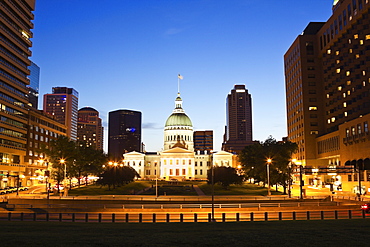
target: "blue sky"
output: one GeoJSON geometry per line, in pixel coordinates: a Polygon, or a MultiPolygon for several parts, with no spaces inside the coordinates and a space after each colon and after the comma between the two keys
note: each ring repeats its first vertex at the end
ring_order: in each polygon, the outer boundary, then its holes
{"type": "Polygon", "coordinates": [[[108,112],[119,109],[129,109],[142,111],[143,140],[147,151],[159,151],[163,146],[163,129],[165,121],[172,112],[177,94],[177,74],[180,73],[185,78],[181,82],[181,94],[184,110],[191,119],[195,130],[210,129],[214,131],[214,150],[220,150],[226,119],[226,97],[235,84],[245,84],[252,97],[253,111],[253,140],[264,140],[270,135],[279,140],[286,135],[286,118],[283,55],[295,39],[304,29],[310,21],[326,21],[331,15],[332,0],[193,0],[36,0],[32,60],[41,67],[39,108],[42,109],[42,95],[52,91],[52,87],[59,86],[74,87],[79,93],[79,108],[89,106],[98,110],[105,126],[105,150],[107,151],[107,132],[108,112]]]}

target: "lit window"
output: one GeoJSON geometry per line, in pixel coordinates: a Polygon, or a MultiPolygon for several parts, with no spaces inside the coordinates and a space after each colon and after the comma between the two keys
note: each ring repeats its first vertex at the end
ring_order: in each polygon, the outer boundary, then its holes
{"type": "Polygon", "coordinates": [[[336,120],[335,116],[334,118],[333,116],[331,119],[331,122],[335,122],[336,120]]]}
{"type": "Polygon", "coordinates": [[[336,63],[339,64],[340,62],[340,60],[336,60],[336,63]]]}
{"type": "Polygon", "coordinates": [[[361,40],[359,41],[360,45],[363,45],[365,43],[363,42],[365,41],[361,40]]]}
{"type": "Polygon", "coordinates": [[[346,112],[344,112],[344,116],[347,117],[348,115],[348,113],[346,112]]]}
{"type": "Polygon", "coordinates": [[[341,69],[339,68],[337,68],[336,71],[336,73],[340,73],[341,69]]]}
{"type": "Polygon", "coordinates": [[[317,109],[317,107],[316,106],[313,106],[309,107],[309,110],[312,111],[316,111],[317,109]]]}
{"type": "Polygon", "coordinates": [[[345,102],[343,102],[343,107],[347,108],[345,107],[347,107],[347,103],[345,102]]]}
{"type": "Polygon", "coordinates": [[[366,71],[364,71],[366,70],[362,71],[363,76],[367,75],[366,74],[366,71]]]}
{"type": "Polygon", "coordinates": [[[339,55],[340,52],[338,51],[336,51],[336,55],[339,55]]]}
{"type": "Polygon", "coordinates": [[[343,98],[346,98],[346,93],[343,93],[343,98]]]}
{"type": "Polygon", "coordinates": [[[369,40],[370,39],[370,35],[366,35],[365,38],[367,40],[369,40]]]}
{"type": "Polygon", "coordinates": [[[350,75],[350,71],[346,71],[346,76],[349,76],[350,75]]]}
{"type": "Polygon", "coordinates": [[[330,124],[331,123],[330,119],[327,119],[327,123],[330,124]]]}
{"type": "Polygon", "coordinates": [[[341,91],[342,90],[342,86],[338,86],[338,91],[341,91]]]}
{"type": "Polygon", "coordinates": [[[358,55],[357,53],[355,56],[356,59],[359,59],[360,57],[359,53],[358,55]]]}
{"type": "Polygon", "coordinates": [[[347,85],[351,85],[351,81],[347,81],[347,85]]]}
{"type": "Polygon", "coordinates": [[[331,50],[329,48],[327,51],[327,54],[331,54],[331,50]]]}
{"type": "Polygon", "coordinates": [[[354,37],[354,39],[358,39],[358,34],[355,34],[354,37]]]}

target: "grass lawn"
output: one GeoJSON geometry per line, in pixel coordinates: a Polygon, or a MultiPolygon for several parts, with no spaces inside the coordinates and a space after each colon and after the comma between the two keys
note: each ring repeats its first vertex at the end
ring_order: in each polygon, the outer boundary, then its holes
{"type": "MultiPolygon", "coordinates": [[[[146,188],[150,188],[155,185],[155,181],[135,181],[135,182],[109,190],[107,186],[102,187],[99,185],[91,185],[84,187],[72,189],[68,192],[70,196],[102,195],[131,195],[146,188]]],[[[210,185],[203,181],[184,181],[178,182],[158,181],[158,189],[159,195],[176,195],[196,196],[197,194],[191,185],[198,185],[201,190],[207,195],[211,195],[211,185],[210,185]]],[[[262,187],[252,184],[245,184],[241,185],[231,185],[225,190],[221,185],[215,184],[215,195],[244,195],[267,196],[267,188],[262,187]]],[[[153,188],[141,193],[143,195],[155,195],[155,189],[153,188]]],[[[271,189],[272,195],[280,195],[283,193],[271,189]]]]}
{"type": "MultiPolygon", "coordinates": [[[[217,184],[215,184],[214,189],[215,195],[249,195],[262,196],[266,196],[267,194],[267,188],[258,186],[257,185],[244,183],[243,185],[231,185],[225,190],[221,185],[217,184]]],[[[211,195],[211,185],[210,185],[205,182],[198,187],[207,195],[211,195]]],[[[271,194],[274,195],[279,195],[283,194],[281,192],[277,192],[273,189],[271,189],[271,194]]]]}
{"type": "Polygon", "coordinates": [[[0,222],[0,232],[1,246],[368,246],[370,239],[369,231],[370,227],[370,220],[364,219],[354,220],[297,221],[251,222],[225,223],[153,223],[148,224],[138,223],[80,223],[46,222],[0,222]]]}
{"type": "Polygon", "coordinates": [[[110,191],[109,189],[108,191],[108,186],[101,187],[100,185],[89,185],[85,187],[78,188],[74,188],[74,189],[68,191],[69,196],[94,195],[130,195],[143,189],[151,186],[149,182],[141,181],[139,182],[134,182],[123,186],[117,187],[114,190],[112,186],[110,191]]]}

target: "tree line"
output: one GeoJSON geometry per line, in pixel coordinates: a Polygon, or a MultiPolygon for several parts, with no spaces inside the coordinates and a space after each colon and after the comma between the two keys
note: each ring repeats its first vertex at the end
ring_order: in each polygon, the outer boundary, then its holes
{"type": "Polygon", "coordinates": [[[65,179],[63,178],[69,179],[70,184],[73,177],[78,178],[78,183],[80,187],[82,181],[79,179],[84,177],[86,178],[90,175],[99,177],[102,185],[107,185],[109,189],[113,186],[113,188],[122,184],[134,181],[134,179],[139,176],[134,169],[130,167],[121,167],[109,166],[109,156],[102,150],[96,149],[92,146],[88,146],[83,142],[78,142],[70,140],[67,136],[60,136],[56,139],[50,141],[48,146],[43,146],[42,149],[52,167],[50,177],[54,179],[59,184],[65,179]]]}

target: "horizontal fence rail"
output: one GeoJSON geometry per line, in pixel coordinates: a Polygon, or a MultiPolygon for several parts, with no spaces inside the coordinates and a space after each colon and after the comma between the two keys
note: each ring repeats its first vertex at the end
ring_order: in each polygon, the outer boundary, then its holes
{"type": "MultiPolygon", "coordinates": [[[[87,208],[102,209],[198,209],[211,208],[212,204],[208,203],[204,204],[117,204],[82,204],[78,203],[74,204],[62,203],[56,204],[8,204],[5,206],[9,209],[44,208],[78,208],[83,209],[87,208]]],[[[285,202],[283,203],[236,203],[228,204],[224,203],[220,204],[217,203],[213,205],[216,208],[230,209],[235,208],[242,208],[246,209],[250,208],[254,209],[267,208],[286,208],[293,207],[297,208],[304,207],[320,207],[352,205],[358,205],[356,204],[351,204],[340,202],[285,202]]]]}
{"type": "Polygon", "coordinates": [[[22,212],[18,213],[11,212],[5,213],[0,213],[0,221],[34,221],[43,222],[47,221],[54,222],[89,222],[122,223],[138,223],[193,222],[228,222],[251,221],[270,221],[293,220],[327,220],[350,219],[366,219],[370,218],[370,215],[360,210],[336,210],[332,211],[321,211],[277,212],[261,212],[239,213],[216,213],[213,221],[211,213],[182,213],[178,214],[162,213],[141,213],[137,214],[131,213],[114,213],[110,214],[106,213],[26,213],[22,212]]]}

